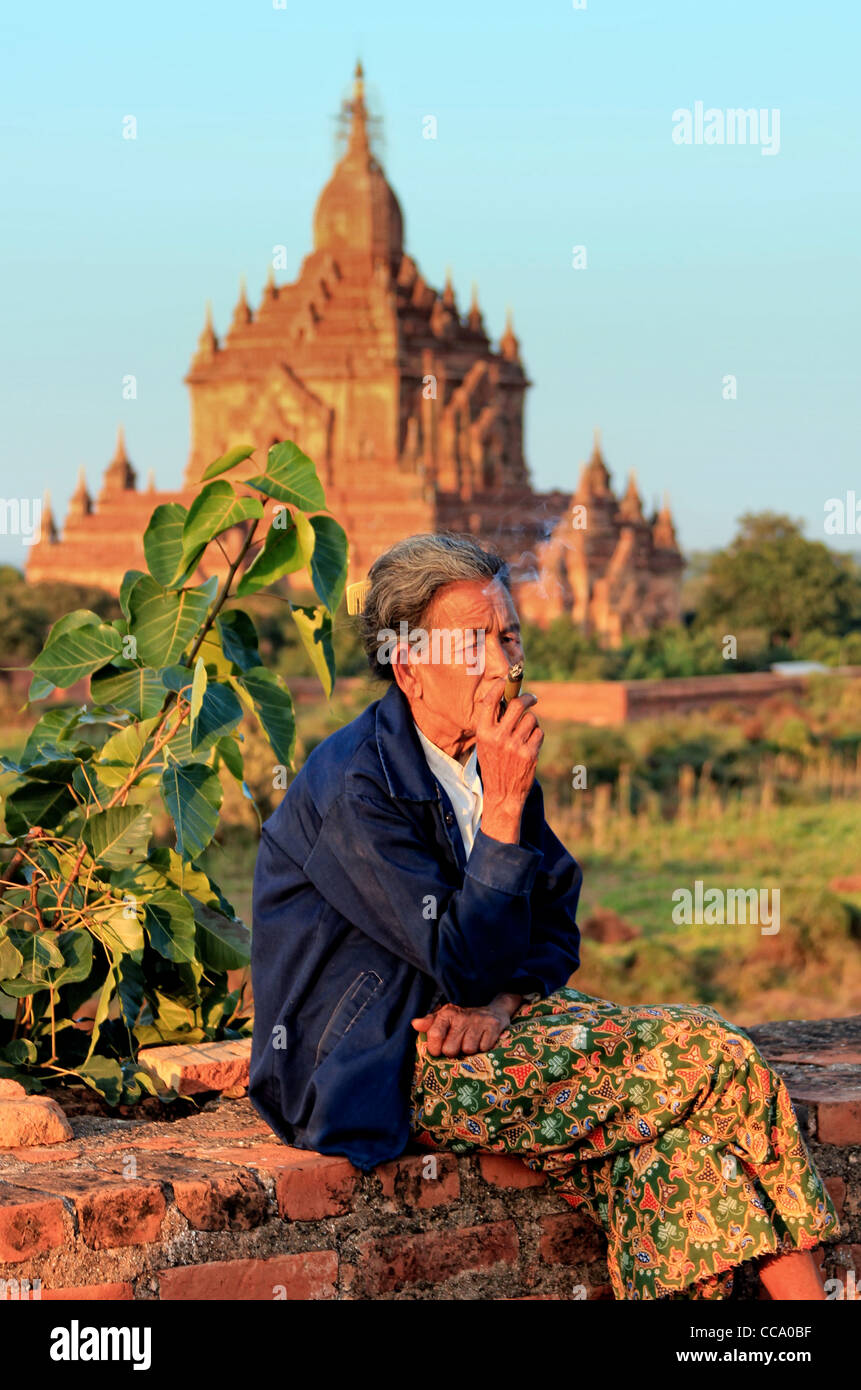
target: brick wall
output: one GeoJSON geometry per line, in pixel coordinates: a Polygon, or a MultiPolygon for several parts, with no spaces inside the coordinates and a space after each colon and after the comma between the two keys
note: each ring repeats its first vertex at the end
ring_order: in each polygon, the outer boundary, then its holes
{"type": "MultiPolygon", "coordinates": [[[[611,1299],[603,1234],[545,1187],[544,1178],[514,1159],[490,1155],[464,1157],[414,1150],[364,1176],[346,1160],[290,1149],[275,1138],[245,1099],[199,1094],[203,1109],[190,1118],[168,1121],[81,1116],[72,1119],[73,1138],[47,1147],[0,1150],[0,1277],[13,1297],[22,1280],[41,1281],[42,1299],[567,1299],[611,1299]]],[[[825,1273],[842,1279],[851,1268],[861,1283],[861,1018],[810,1023],[781,1023],[748,1030],[786,1080],[813,1154],[846,1225],[842,1240],[826,1249],[825,1273]]],[[[758,1297],[755,1267],[748,1265],[739,1284],[742,1297],[758,1297]]],[[[191,1089],[202,1079],[197,1065],[191,1089]]]]}

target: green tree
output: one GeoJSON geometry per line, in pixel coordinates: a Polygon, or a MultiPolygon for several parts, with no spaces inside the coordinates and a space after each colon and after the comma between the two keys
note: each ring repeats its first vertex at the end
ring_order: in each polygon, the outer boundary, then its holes
{"type": "Polygon", "coordinates": [[[739,532],[728,548],[713,555],[702,586],[696,621],[698,627],[718,624],[728,633],[760,628],[773,646],[786,641],[795,648],[804,633],[814,631],[839,636],[861,625],[861,578],[850,557],[833,552],[822,542],[805,539],[800,522],[772,512],[743,515],[739,521],[739,532]]]}

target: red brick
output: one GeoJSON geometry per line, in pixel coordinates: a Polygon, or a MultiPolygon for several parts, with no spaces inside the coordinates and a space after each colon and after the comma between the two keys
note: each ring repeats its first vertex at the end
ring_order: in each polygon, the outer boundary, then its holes
{"type": "Polygon", "coordinates": [[[462,1272],[489,1269],[498,1264],[515,1264],[519,1254],[519,1240],[513,1221],[502,1221],[479,1226],[413,1234],[362,1237],[357,1244],[358,1265],[343,1275],[354,1297],[370,1297],[398,1290],[404,1286],[419,1283],[438,1284],[462,1272]]]}
{"type": "Polygon", "coordinates": [[[527,1167],[521,1159],[512,1156],[482,1153],[478,1157],[480,1170],[484,1181],[494,1186],[510,1188],[529,1188],[545,1185],[547,1176],[542,1172],[537,1172],[527,1167]]]}
{"type": "Polygon", "coordinates": [[[94,1250],[149,1243],[157,1240],[166,1208],[165,1198],[160,1185],[131,1180],[121,1184],[111,1183],[95,1189],[76,1201],[82,1238],[94,1250]]]}
{"type": "Polygon", "coordinates": [[[425,1209],[456,1202],[460,1196],[460,1179],[457,1159],[453,1155],[429,1154],[405,1157],[377,1166],[375,1171],[380,1180],[383,1196],[399,1206],[425,1209]],[[437,1176],[424,1176],[430,1172],[437,1176]]]}
{"type": "Polygon", "coordinates": [[[84,1286],[47,1289],[43,1287],[41,1295],[42,1301],[126,1301],[134,1299],[134,1290],[132,1284],[127,1282],[107,1283],[84,1286]]]}
{"type": "Polygon", "coordinates": [[[603,1232],[592,1222],[584,1218],[579,1218],[574,1214],[563,1213],[559,1215],[545,1215],[540,1220],[541,1238],[539,1248],[540,1260],[550,1264],[572,1264],[591,1261],[606,1255],[607,1243],[603,1232]]]}
{"type": "Polygon", "coordinates": [[[839,1176],[824,1177],[824,1184],[833,1201],[839,1217],[843,1218],[846,1190],[846,1184],[844,1179],[839,1176]]]}
{"type": "Polygon", "coordinates": [[[71,1125],[56,1102],[47,1097],[0,1098],[0,1148],[16,1148],[26,1146],[55,1144],[73,1137],[71,1125]]]}
{"type": "Polygon", "coordinates": [[[314,1220],[344,1214],[351,1209],[361,1174],[348,1160],[339,1158],[318,1158],[309,1162],[299,1161],[280,1171],[276,1178],[276,1194],[279,1212],[282,1218],[298,1221],[314,1220]]]}
{"type": "Polygon", "coordinates": [[[303,1301],[335,1298],[338,1269],[337,1252],[329,1250],[277,1256],[267,1259],[234,1260],[163,1269],[159,1272],[161,1300],[184,1300],[276,1300],[276,1290],[285,1289],[277,1297],[303,1301]]]}
{"type": "Polygon", "coordinates": [[[30,1258],[45,1251],[62,1245],[64,1240],[63,1205],[59,1199],[35,1198],[32,1193],[0,1182],[0,1262],[12,1263],[30,1258]]]}
{"type": "Polygon", "coordinates": [[[847,1146],[861,1144],[861,1099],[819,1102],[817,1109],[817,1138],[820,1142],[842,1146],[847,1146]]]}
{"type": "Polygon", "coordinates": [[[138,1061],[146,1070],[183,1096],[208,1091],[224,1091],[248,1084],[251,1039],[241,1042],[210,1042],[149,1047],[140,1051],[138,1061]]]}
{"type": "Polygon", "coordinates": [[[266,1194],[250,1173],[240,1171],[212,1178],[174,1180],[172,1184],[176,1205],[194,1228],[204,1230],[251,1229],[265,1220],[267,1203],[266,1194]]]}

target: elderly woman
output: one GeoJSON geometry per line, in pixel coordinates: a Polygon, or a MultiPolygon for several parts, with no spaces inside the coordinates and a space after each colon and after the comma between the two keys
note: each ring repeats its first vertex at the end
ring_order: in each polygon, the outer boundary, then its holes
{"type": "Polygon", "coordinates": [[[837,1214],[805,1147],[785,1086],[747,1036],[707,1006],[624,1007],[567,987],[579,964],[578,901],[582,871],[546,823],[536,765],[543,738],[530,693],[503,702],[505,675],[524,654],[505,564],[467,536],[411,536],[380,556],[370,571],[362,625],[371,668],[388,685],[384,696],[314,749],[263,830],[254,883],[252,972],[256,1012],[249,1097],[273,1130],[292,1146],[346,1156],[363,1171],[400,1154],[409,1141],[458,1153],[485,1151],[515,1155],[607,1232],[610,1276],[617,1299],[726,1298],[738,1263],[758,1258],[761,1279],[774,1299],[825,1298],[812,1249],[840,1231],[837,1214]]]}

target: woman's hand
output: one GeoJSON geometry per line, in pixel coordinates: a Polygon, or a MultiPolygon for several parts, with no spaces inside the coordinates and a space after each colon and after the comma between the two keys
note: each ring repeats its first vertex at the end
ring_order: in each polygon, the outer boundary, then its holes
{"type": "Polygon", "coordinates": [[[531,707],[537,703],[537,697],[528,691],[511,700],[501,718],[497,716],[505,681],[501,678],[493,683],[484,699],[477,704],[476,742],[483,789],[482,832],[491,838],[506,843],[518,843],[523,809],[535,778],[537,759],[545,736],[531,707]]]}
{"type": "Polygon", "coordinates": [[[446,1003],[430,1014],[411,1020],[412,1026],[419,1031],[426,1031],[429,1054],[446,1056],[469,1055],[488,1050],[495,1046],[501,1034],[510,1024],[512,1012],[498,999],[487,1006],[479,1007],[467,1007],[446,1003]]]}

